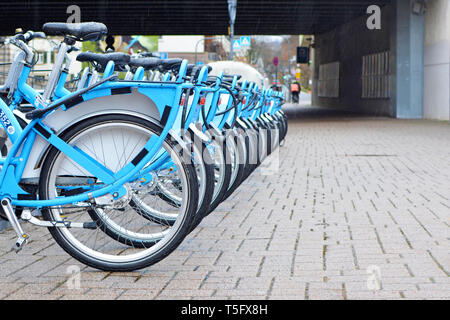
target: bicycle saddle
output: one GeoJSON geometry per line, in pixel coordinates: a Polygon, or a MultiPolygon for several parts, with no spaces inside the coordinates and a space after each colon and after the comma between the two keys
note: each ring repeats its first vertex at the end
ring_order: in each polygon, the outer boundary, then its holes
{"type": "Polygon", "coordinates": [[[187,68],[186,74],[188,75],[192,75],[193,71],[193,70],[195,66],[194,64],[189,64],[188,63],[187,68]]]}
{"type": "Polygon", "coordinates": [[[243,77],[241,75],[223,75],[223,79],[226,81],[231,81],[229,82],[233,81],[234,77],[235,76],[237,76],[237,80],[239,80],[243,77]]]}
{"type": "MultiPolygon", "coordinates": [[[[198,65],[188,64],[187,73],[193,75],[193,72],[197,72],[197,73],[202,69],[203,65],[198,65]]],[[[212,69],[212,67],[208,65],[207,66],[207,72],[210,73],[212,69]]]]}
{"type": "Polygon", "coordinates": [[[48,35],[55,35],[70,36],[74,38],[78,41],[95,41],[100,40],[103,36],[107,34],[107,28],[104,24],[95,22],[75,23],[67,23],[52,22],[43,24],[43,31],[48,35]]]}
{"type": "Polygon", "coordinates": [[[139,67],[143,67],[145,71],[146,70],[150,70],[155,69],[161,64],[161,60],[159,58],[151,57],[143,57],[139,58],[131,58],[129,64],[129,66],[133,69],[135,69],[139,67]]]}
{"type": "Polygon", "coordinates": [[[160,58],[160,56],[158,54],[150,52],[140,52],[139,55],[141,57],[147,57],[160,58]]]}
{"type": "Polygon", "coordinates": [[[176,58],[170,58],[172,59],[168,59],[160,60],[160,65],[159,67],[160,71],[164,72],[167,71],[178,71],[179,67],[180,68],[182,61],[182,59],[176,58]]]}
{"type": "MultiPolygon", "coordinates": [[[[187,74],[191,76],[193,81],[197,81],[201,71],[203,67],[203,65],[195,65],[194,67],[193,65],[191,72],[189,72],[189,69],[187,74]]],[[[205,66],[207,67],[207,72],[209,73],[212,69],[213,68],[209,66],[205,66]]],[[[187,67],[189,68],[189,66],[187,67]]]]}
{"type": "Polygon", "coordinates": [[[125,65],[128,65],[130,62],[130,56],[126,53],[119,52],[99,53],[87,52],[83,52],[77,55],[76,60],[82,62],[95,62],[95,67],[99,72],[103,72],[106,66],[109,61],[113,61],[115,64],[115,71],[125,71],[125,65]]]}

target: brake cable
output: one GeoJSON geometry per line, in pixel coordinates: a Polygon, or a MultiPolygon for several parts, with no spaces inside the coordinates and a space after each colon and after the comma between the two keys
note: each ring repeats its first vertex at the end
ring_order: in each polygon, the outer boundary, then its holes
{"type": "Polygon", "coordinates": [[[258,95],[255,93],[254,93],[248,104],[243,110],[245,110],[250,111],[255,110],[256,106],[256,103],[254,106],[250,107],[251,103],[252,105],[254,101],[255,102],[256,99],[257,101],[258,95]]]}
{"type": "Polygon", "coordinates": [[[186,92],[183,94],[185,94],[184,99],[185,97],[185,100],[183,104],[181,119],[181,138],[183,139],[184,137],[185,123],[186,125],[187,115],[186,116],[187,107],[191,90],[191,88],[187,88],[186,92]]]}
{"type": "Polygon", "coordinates": [[[233,127],[235,123],[237,116],[237,108],[239,101],[238,99],[233,92],[229,87],[221,84],[220,86],[229,92],[233,99],[233,101],[232,106],[223,111],[216,113],[216,116],[219,116],[224,114],[228,112],[233,109],[235,109],[235,110],[231,127],[232,126],[233,127]]]}
{"type": "MultiPolygon", "coordinates": [[[[204,124],[206,128],[206,129],[210,129],[210,125],[207,122],[207,117],[205,113],[205,105],[202,105],[201,107],[201,111],[204,124]]],[[[217,92],[220,88],[219,86],[219,88],[212,90],[214,91],[212,91],[208,93],[213,93],[217,92]]],[[[205,94],[205,98],[206,100],[206,96],[205,94]]],[[[206,83],[208,83],[207,81],[206,83]]]]}

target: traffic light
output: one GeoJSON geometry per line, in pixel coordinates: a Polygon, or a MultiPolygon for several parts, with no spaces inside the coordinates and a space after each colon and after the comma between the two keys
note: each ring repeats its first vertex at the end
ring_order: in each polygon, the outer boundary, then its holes
{"type": "Polygon", "coordinates": [[[297,63],[302,64],[304,64],[309,63],[310,60],[309,55],[309,47],[297,47],[297,63]]]}

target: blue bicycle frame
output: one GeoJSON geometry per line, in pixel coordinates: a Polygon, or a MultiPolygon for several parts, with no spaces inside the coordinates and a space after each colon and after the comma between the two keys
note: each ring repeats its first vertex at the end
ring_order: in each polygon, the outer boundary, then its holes
{"type": "MultiPolygon", "coordinates": [[[[0,173],[0,198],[9,197],[13,205],[28,207],[39,207],[63,205],[86,201],[91,198],[102,196],[108,193],[115,193],[115,199],[122,196],[127,192],[123,184],[138,177],[142,168],[149,162],[158,151],[177,117],[181,95],[184,89],[192,88],[192,84],[183,82],[187,66],[187,61],[182,62],[177,82],[158,83],[123,81],[111,81],[104,83],[93,89],[81,94],[82,101],[86,101],[110,94],[112,90],[119,90],[125,88],[135,88],[141,93],[150,97],[155,101],[161,115],[167,118],[160,137],[152,136],[140,152],[140,161],[132,161],[116,173],[111,171],[79,149],[71,146],[59,138],[60,137],[42,122],[48,114],[53,113],[52,106],[62,103],[57,109],[66,110],[75,106],[70,105],[66,102],[78,96],[77,91],[55,101],[47,107],[50,111],[41,118],[32,120],[23,130],[11,110],[24,99],[37,108],[42,108],[38,93],[25,83],[30,71],[30,66],[25,66],[20,77],[18,88],[14,94],[13,101],[9,106],[4,102],[0,100],[0,116],[2,124],[13,144],[11,149],[6,158],[0,159],[2,166],[0,173]],[[72,196],[60,197],[49,200],[29,200],[29,194],[19,186],[25,165],[28,160],[37,133],[49,144],[58,149],[88,172],[102,181],[106,184],[98,189],[72,196]]],[[[157,165],[151,164],[147,170],[153,170],[157,165]]]]}

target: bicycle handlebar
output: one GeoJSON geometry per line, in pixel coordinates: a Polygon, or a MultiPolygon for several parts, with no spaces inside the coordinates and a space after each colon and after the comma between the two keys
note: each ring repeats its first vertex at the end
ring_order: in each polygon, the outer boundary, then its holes
{"type": "Polygon", "coordinates": [[[6,39],[4,44],[10,44],[8,43],[14,44],[18,42],[18,41],[22,41],[26,43],[34,39],[39,38],[45,39],[46,37],[45,33],[41,32],[35,32],[30,30],[25,33],[18,33],[15,35],[6,39]]]}
{"type": "Polygon", "coordinates": [[[46,34],[43,32],[34,32],[30,30],[31,31],[27,31],[24,36],[25,36],[25,41],[28,42],[34,39],[39,38],[44,39],[46,38],[46,34]]]}
{"type": "Polygon", "coordinates": [[[41,38],[45,39],[46,37],[45,33],[41,32],[34,32],[30,30],[25,33],[18,33],[15,35],[5,40],[5,45],[9,44],[13,44],[14,45],[25,52],[26,54],[26,61],[31,64],[33,62],[34,54],[32,50],[28,45],[28,42],[32,40],[37,38],[41,38]]]}

